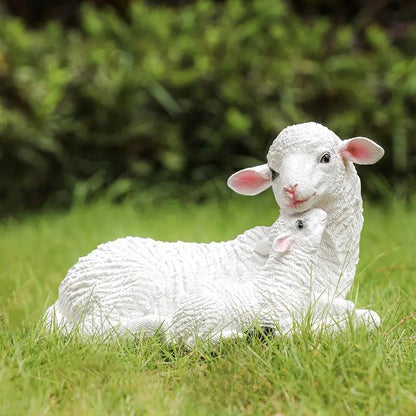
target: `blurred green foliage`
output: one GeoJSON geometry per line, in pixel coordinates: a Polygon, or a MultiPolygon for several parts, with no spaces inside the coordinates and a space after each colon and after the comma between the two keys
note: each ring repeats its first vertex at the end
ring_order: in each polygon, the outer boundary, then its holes
{"type": "Polygon", "coordinates": [[[414,190],[416,162],[416,57],[416,24],[410,29],[404,46],[395,45],[382,27],[372,24],[359,34],[365,43],[356,44],[358,34],[352,26],[336,25],[326,16],[306,21],[294,13],[282,0],[230,0],[223,4],[203,1],[175,8],[149,6],[140,2],[132,2],[127,21],[109,10],[97,11],[89,6],[83,8],[81,29],[62,29],[57,23],[50,23],[41,30],[29,30],[16,18],[0,16],[0,137],[1,211],[11,212],[21,207],[40,207],[47,201],[63,206],[77,200],[84,200],[110,187],[115,198],[158,184],[166,184],[172,195],[194,187],[204,189],[216,178],[224,181],[232,171],[263,162],[269,143],[287,125],[312,120],[324,123],[344,138],[360,135],[374,139],[386,149],[386,156],[380,164],[361,172],[367,189],[387,183],[414,190]],[[387,179],[369,180],[371,172],[383,173],[387,179]]]}

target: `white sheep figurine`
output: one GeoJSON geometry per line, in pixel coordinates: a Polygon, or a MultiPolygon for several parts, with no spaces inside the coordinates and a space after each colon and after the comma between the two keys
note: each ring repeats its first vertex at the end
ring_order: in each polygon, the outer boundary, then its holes
{"type": "MultiPolygon", "coordinates": [[[[163,323],[170,322],[182,296],[203,282],[224,279],[241,284],[248,282],[263,269],[269,256],[272,227],[259,226],[244,232],[232,241],[204,244],[179,242],[167,243],[133,236],[106,243],[79,260],[68,272],[60,286],[58,300],[45,312],[46,327],[70,331],[76,327],[84,334],[131,333],[138,330],[153,331],[163,323]]],[[[337,303],[344,310],[344,298],[352,284],[358,259],[358,244],[363,221],[359,178],[352,162],[364,164],[375,163],[383,154],[382,148],[367,138],[355,138],[342,141],[332,131],[316,123],[305,123],[285,128],[274,141],[267,156],[268,164],[242,170],[231,176],[227,184],[238,193],[254,195],[272,186],[277,201],[285,215],[306,211],[314,207],[324,209],[328,215],[327,226],[315,256],[315,268],[311,282],[311,291],[330,305],[337,303]]],[[[295,298],[298,289],[293,287],[295,298]]],[[[368,313],[378,319],[376,313],[368,313]]]]}

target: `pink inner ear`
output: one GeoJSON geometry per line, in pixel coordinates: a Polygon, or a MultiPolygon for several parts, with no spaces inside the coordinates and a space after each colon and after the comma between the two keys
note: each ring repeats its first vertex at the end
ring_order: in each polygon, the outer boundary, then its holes
{"type": "Polygon", "coordinates": [[[368,160],[372,155],[371,149],[370,149],[364,145],[365,144],[359,142],[353,141],[352,143],[351,141],[343,152],[344,157],[346,157],[352,161],[356,161],[358,162],[368,160]]]}
{"type": "Polygon", "coordinates": [[[274,244],[274,250],[279,253],[283,253],[288,251],[291,245],[291,241],[289,237],[280,237],[282,238],[277,238],[274,244]]]}
{"type": "Polygon", "coordinates": [[[344,141],[343,147],[341,149],[341,153],[344,158],[353,162],[354,163],[366,165],[367,164],[372,164],[378,161],[384,154],[384,150],[378,145],[369,139],[362,137],[357,137],[344,141]]]}
{"type": "Polygon", "coordinates": [[[248,169],[237,173],[230,178],[229,184],[233,189],[237,190],[242,193],[247,194],[259,193],[263,189],[265,184],[269,184],[270,180],[268,178],[264,178],[261,174],[258,173],[253,170],[248,169]]]}

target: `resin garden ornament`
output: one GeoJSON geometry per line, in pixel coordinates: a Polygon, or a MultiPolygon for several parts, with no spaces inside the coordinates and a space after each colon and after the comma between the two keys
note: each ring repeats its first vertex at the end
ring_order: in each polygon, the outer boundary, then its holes
{"type": "Polygon", "coordinates": [[[271,186],[281,210],[280,218],[271,227],[259,226],[249,230],[229,241],[204,244],[181,242],[172,243],[137,237],[127,237],[103,244],[75,264],[60,285],[58,300],[45,313],[45,323],[48,329],[68,332],[77,329],[82,335],[133,335],[140,332],[150,334],[162,329],[173,339],[190,340],[195,336],[210,337],[235,335],[257,318],[262,326],[276,325],[285,331],[311,306],[316,312],[315,326],[329,325],[342,328],[347,315],[371,328],[378,325],[380,320],[375,312],[355,309],[354,305],[344,299],[352,285],[358,260],[360,232],[363,224],[360,182],[353,163],[370,164],[380,159],[385,151],[370,139],[358,137],[343,141],[326,127],[316,123],[305,123],[285,128],[275,140],[269,150],[266,164],[242,170],[229,177],[228,184],[236,192],[247,195],[256,195],[271,186]],[[302,234],[306,242],[318,236],[306,252],[301,239],[302,234]],[[234,305],[244,306],[241,319],[233,311],[234,305]],[[262,290],[259,282],[269,286],[260,302],[258,296],[262,290]],[[292,228],[302,223],[306,230],[292,228]]]}

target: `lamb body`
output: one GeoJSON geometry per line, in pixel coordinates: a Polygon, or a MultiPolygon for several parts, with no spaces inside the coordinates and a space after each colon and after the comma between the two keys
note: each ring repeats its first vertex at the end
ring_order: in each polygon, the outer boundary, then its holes
{"type": "Polygon", "coordinates": [[[281,332],[286,333],[293,329],[294,321],[301,321],[313,297],[311,290],[311,280],[315,266],[315,252],[320,243],[326,223],[327,215],[322,209],[312,209],[307,212],[290,216],[282,215],[270,228],[270,253],[264,267],[249,280],[239,283],[225,279],[219,279],[198,285],[183,297],[174,315],[169,332],[173,338],[192,344],[196,338],[208,338],[215,340],[236,335],[240,336],[254,323],[275,329],[277,324],[281,332]]]}

